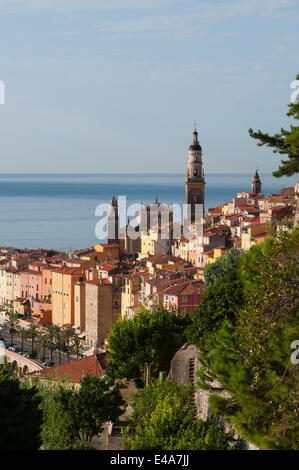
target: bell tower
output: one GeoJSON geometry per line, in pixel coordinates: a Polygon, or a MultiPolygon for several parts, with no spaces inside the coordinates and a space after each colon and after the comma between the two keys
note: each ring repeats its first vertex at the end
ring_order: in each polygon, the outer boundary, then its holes
{"type": "Polygon", "coordinates": [[[204,214],[204,207],[205,185],[203,168],[202,159],[202,150],[198,140],[198,134],[196,128],[194,128],[192,143],[189,147],[187,168],[185,185],[186,187],[186,203],[191,205],[191,222],[194,222],[195,218],[195,206],[198,204],[202,204],[203,208],[203,216],[204,214]]]}
{"type": "Polygon", "coordinates": [[[252,193],[256,194],[260,194],[261,192],[262,185],[260,177],[258,173],[258,172],[257,168],[256,171],[253,177],[252,182],[252,193]]]}
{"type": "Polygon", "coordinates": [[[111,201],[110,202],[110,208],[108,216],[108,244],[115,243],[119,243],[119,223],[118,204],[118,200],[113,196],[111,201]]]}

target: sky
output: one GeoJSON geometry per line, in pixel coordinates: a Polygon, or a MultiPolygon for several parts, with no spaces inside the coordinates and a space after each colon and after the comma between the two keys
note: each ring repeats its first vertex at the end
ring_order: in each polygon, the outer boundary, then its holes
{"type": "Polygon", "coordinates": [[[277,168],[280,158],[267,148],[260,147],[247,135],[250,127],[272,133],[290,125],[291,121],[286,115],[291,93],[291,83],[299,72],[298,48],[299,38],[299,0],[53,0],[0,0],[0,78],[5,84],[5,104],[0,105],[0,131],[1,173],[185,173],[188,146],[191,142],[193,127],[196,121],[203,152],[205,173],[251,173],[258,167],[261,173],[268,173],[277,168]]]}

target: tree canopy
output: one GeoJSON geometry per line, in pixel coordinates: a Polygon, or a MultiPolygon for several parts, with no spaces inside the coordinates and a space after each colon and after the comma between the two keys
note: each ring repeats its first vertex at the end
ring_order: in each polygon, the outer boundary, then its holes
{"type": "Polygon", "coordinates": [[[116,421],[123,412],[123,408],[125,404],[118,387],[106,377],[99,378],[87,375],[80,381],[80,388],[71,388],[65,384],[46,386],[43,390],[43,421],[42,436],[45,448],[50,449],[62,449],[73,448],[77,441],[85,443],[89,443],[93,436],[97,436],[101,431],[103,424],[108,421],[116,421]]]}
{"type": "MultiPolygon", "coordinates": [[[[249,251],[242,258],[238,272],[243,289],[243,302],[236,310],[234,321],[227,315],[223,315],[223,319],[204,336],[198,333],[196,343],[200,349],[200,360],[203,364],[199,374],[202,387],[211,387],[211,379],[217,379],[229,394],[228,398],[221,397],[215,392],[210,401],[213,413],[221,415],[232,424],[242,437],[265,449],[299,449],[299,422],[298,418],[299,388],[299,368],[291,362],[291,343],[299,338],[299,266],[298,262],[299,246],[299,231],[295,230],[292,234],[283,234],[280,238],[249,251]]],[[[211,291],[208,295],[214,303],[216,310],[222,306],[223,299],[217,299],[211,291]]]]}
{"type": "MultiPolygon", "coordinates": [[[[252,138],[259,140],[258,146],[267,146],[273,148],[273,152],[276,153],[287,156],[287,159],[281,161],[281,164],[277,170],[273,172],[274,177],[291,176],[299,172],[299,126],[291,125],[289,131],[281,128],[280,132],[273,135],[259,131],[254,132],[250,127],[249,134],[252,138]]],[[[292,117],[296,120],[299,120],[299,100],[295,103],[291,103],[288,105],[289,109],[286,116],[292,117]]],[[[299,73],[295,79],[299,81],[299,73]]]]}
{"type": "Polygon", "coordinates": [[[206,266],[204,271],[207,287],[204,292],[199,306],[192,316],[192,323],[189,330],[189,338],[203,350],[205,349],[204,343],[206,338],[224,319],[228,319],[231,323],[235,322],[237,314],[243,303],[243,286],[238,272],[242,256],[242,251],[233,249],[214,263],[206,266]]]}
{"type": "Polygon", "coordinates": [[[191,405],[191,400],[193,392],[192,387],[184,387],[173,382],[157,380],[151,383],[149,387],[143,391],[137,394],[133,402],[133,423],[136,427],[132,436],[130,435],[128,427],[124,432],[124,449],[129,450],[224,450],[231,448],[232,436],[230,433],[226,433],[221,427],[209,421],[195,420],[194,411],[191,405]]]}
{"type": "Polygon", "coordinates": [[[151,312],[144,310],[133,317],[128,319],[121,319],[113,325],[108,339],[109,347],[109,366],[108,373],[119,378],[123,377],[132,378],[142,375],[146,367],[146,383],[148,383],[151,372],[166,371],[169,369],[169,365],[174,353],[182,346],[186,340],[185,330],[190,321],[188,315],[177,315],[166,310],[160,310],[156,312],[151,312]]]}
{"type": "Polygon", "coordinates": [[[39,408],[41,400],[36,387],[26,387],[21,384],[18,378],[12,376],[11,372],[4,366],[0,366],[0,401],[1,405],[0,420],[0,450],[35,450],[39,449],[41,443],[40,434],[40,430],[42,422],[42,414],[39,408]]]}

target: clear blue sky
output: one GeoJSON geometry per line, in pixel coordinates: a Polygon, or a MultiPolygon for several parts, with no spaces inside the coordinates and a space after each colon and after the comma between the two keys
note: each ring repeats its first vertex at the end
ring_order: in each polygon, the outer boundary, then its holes
{"type": "Polygon", "coordinates": [[[0,139],[1,163],[0,172],[141,172],[176,173],[185,171],[187,149],[190,142],[194,121],[198,123],[199,136],[203,148],[205,172],[252,172],[257,165],[262,173],[272,171],[280,161],[268,149],[258,148],[247,132],[249,126],[272,132],[289,125],[290,121],[285,115],[291,92],[290,84],[299,71],[298,55],[299,33],[299,0],[48,0],[0,0],[0,79],[6,83],[6,104],[0,106],[0,139]]]}

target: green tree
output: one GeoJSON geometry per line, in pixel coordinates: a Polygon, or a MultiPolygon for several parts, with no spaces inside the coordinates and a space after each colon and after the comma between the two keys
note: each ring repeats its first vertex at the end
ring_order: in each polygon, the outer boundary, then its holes
{"type": "Polygon", "coordinates": [[[71,388],[64,385],[48,387],[44,390],[43,399],[43,410],[44,422],[42,432],[42,436],[45,448],[50,449],[63,449],[70,448],[78,441],[89,443],[93,437],[98,435],[101,431],[103,424],[108,421],[116,421],[123,412],[125,405],[124,401],[118,387],[106,377],[99,378],[87,375],[81,381],[79,389],[71,388]]]}
{"type": "Polygon", "coordinates": [[[70,348],[71,346],[71,351],[75,353],[77,357],[78,360],[83,351],[85,346],[85,345],[84,341],[80,338],[78,334],[77,335],[76,333],[72,336],[70,348]]]}
{"type": "Polygon", "coordinates": [[[29,328],[27,330],[27,336],[30,340],[31,338],[31,349],[34,350],[34,347],[36,339],[39,337],[40,333],[40,331],[38,325],[32,324],[31,324],[29,328]]]}
{"type": "Polygon", "coordinates": [[[181,386],[173,382],[165,381],[157,381],[152,383],[148,388],[138,394],[135,398],[133,404],[133,424],[136,426],[132,437],[128,427],[123,432],[124,449],[129,450],[213,450],[229,449],[232,438],[231,433],[225,433],[222,428],[209,421],[205,422],[195,419],[194,412],[191,405],[191,400],[193,392],[192,388],[181,386]]]}
{"type": "Polygon", "coordinates": [[[61,364],[61,352],[63,344],[63,335],[62,328],[58,325],[52,325],[51,332],[53,339],[55,347],[58,351],[59,359],[59,364],[61,364]]]}
{"type": "Polygon", "coordinates": [[[40,431],[42,420],[42,415],[39,407],[41,399],[38,394],[36,387],[26,387],[20,383],[19,379],[13,377],[8,369],[4,367],[0,367],[0,401],[1,405],[0,422],[0,450],[34,450],[39,448],[41,443],[40,436],[40,431]]]}
{"type": "Polygon", "coordinates": [[[298,339],[299,327],[299,234],[298,230],[290,234],[285,234],[270,245],[264,245],[257,256],[256,250],[253,257],[248,256],[241,268],[246,278],[246,289],[245,302],[238,312],[237,321],[233,324],[226,319],[210,332],[205,341],[205,349],[199,353],[203,363],[200,374],[201,387],[211,387],[211,380],[216,378],[229,394],[227,398],[220,397],[216,392],[212,397],[210,403],[214,414],[221,415],[235,428],[242,437],[265,449],[299,449],[299,427],[298,414],[299,392],[299,369],[290,360],[292,342],[298,339]],[[249,273],[247,277],[246,268],[249,264],[249,273]],[[252,264],[255,258],[256,264],[252,264]]]}
{"type": "Polygon", "coordinates": [[[234,276],[239,266],[240,260],[243,254],[241,250],[232,248],[226,254],[219,258],[216,262],[206,265],[204,269],[204,273],[205,283],[208,288],[217,280],[224,276],[229,275],[234,276]]]}
{"type": "Polygon", "coordinates": [[[50,361],[53,362],[53,352],[54,352],[56,348],[55,339],[55,326],[51,324],[49,324],[45,326],[45,333],[47,340],[47,349],[49,349],[50,353],[50,361]]]}
{"type": "MultiPolygon", "coordinates": [[[[267,133],[264,133],[259,130],[256,132],[249,128],[249,135],[253,138],[259,140],[258,146],[262,146],[265,145],[272,148],[274,153],[278,153],[287,156],[288,159],[282,160],[278,170],[273,172],[274,177],[291,176],[299,172],[299,126],[291,125],[289,131],[281,128],[280,132],[273,135],[272,136],[267,133]]],[[[292,117],[297,121],[299,118],[299,100],[295,103],[291,103],[288,105],[289,109],[287,116],[292,117]]],[[[299,80],[299,73],[295,79],[299,80]]]]}
{"type": "Polygon", "coordinates": [[[46,356],[46,349],[48,348],[49,344],[49,340],[48,333],[44,332],[42,334],[41,333],[37,339],[37,343],[36,345],[38,350],[41,351],[41,358],[42,362],[45,362],[46,356]]]}
{"type": "Polygon", "coordinates": [[[203,352],[205,349],[205,341],[209,334],[226,319],[232,324],[236,323],[236,318],[240,309],[244,302],[243,287],[242,281],[239,274],[239,269],[241,261],[244,256],[240,250],[233,249],[214,263],[205,267],[204,273],[207,286],[203,294],[200,305],[192,315],[192,323],[188,331],[188,335],[191,341],[201,348],[203,352]]]}
{"type": "Polygon", "coordinates": [[[28,337],[28,332],[27,328],[22,327],[18,326],[17,331],[17,333],[21,340],[21,349],[23,352],[24,348],[24,342],[28,337]]]}
{"type": "Polygon", "coordinates": [[[66,352],[68,357],[68,362],[70,362],[70,355],[72,351],[72,341],[74,337],[75,333],[75,332],[74,328],[66,328],[66,327],[62,329],[62,341],[65,347],[66,352]]]}
{"type": "Polygon", "coordinates": [[[80,387],[78,391],[74,390],[68,402],[63,402],[71,421],[73,432],[75,437],[84,442],[90,442],[93,436],[97,436],[100,432],[104,423],[108,421],[115,422],[123,412],[126,403],[123,399],[118,386],[114,385],[107,377],[99,378],[87,375],[82,379],[80,387]]]}
{"type": "Polygon", "coordinates": [[[7,313],[8,318],[4,321],[3,327],[10,335],[11,345],[13,345],[13,340],[14,336],[17,332],[18,324],[19,326],[19,321],[18,316],[14,313],[7,313]]]}
{"type": "Polygon", "coordinates": [[[114,324],[108,339],[109,349],[109,374],[119,377],[133,378],[137,375],[142,375],[145,368],[145,377],[146,385],[148,385],[151,375],[153,369],[156,373],[160,370],[168,370],[171,359],[173,355],[182,345],[186,340],[185,330],[189,322],[189,315],[183,315],[178,316],[174,313],[166,310],[160,310],[156,312],[151,312],[144,310],[139,313],[132,318],[128,319],[122,319],[114,324]]]}
{"type": "Polygon", "coordinates": [[[64,404],[72,395],[73,391],[63,383],[58,384],[50,382],[48,383],[39,385],[41,393],[42,399],[41,407],[43,415],[43,422],[41,432],[41,437],[43,444],[43,448],[46,450],[61,450],[69,448],[74,441],[72,425],[66,408],[64,404]]]}

